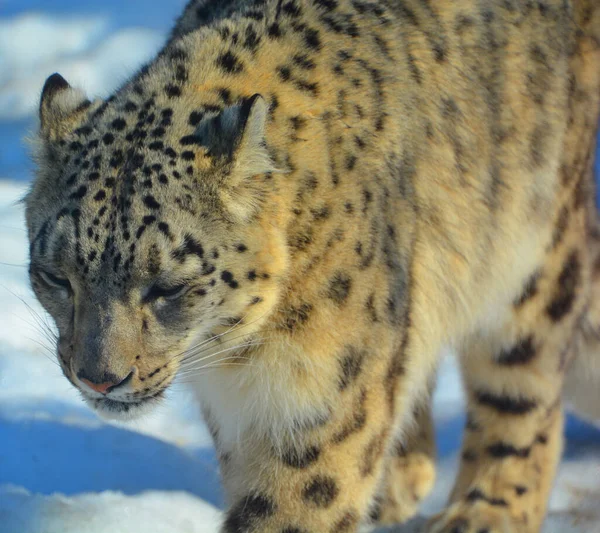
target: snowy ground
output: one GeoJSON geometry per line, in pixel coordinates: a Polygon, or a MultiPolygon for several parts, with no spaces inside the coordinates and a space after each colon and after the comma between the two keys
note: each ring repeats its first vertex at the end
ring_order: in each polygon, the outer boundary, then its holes
{"type": "MultiPolygon", "coordinates": [[[[25,273],[27,257],[21,207],[18,203],[32,174],[21,139],[32,126],[39,91],[46,76],[58,70],[72,83],[84,87],[92,95],[105,96],[157,50],[185,0],[153,2],[146,0],[52,0],[0,0],[0,533],[217,533],[222,499],[214,454],[206,431],[183,385],[176,387],[159,411],[145,420],[128,424],[107,424],[92,414],[60,373],[38,320],[45,320],[28,287],[25,273]]],[[[544,533],[600,533],[600,431],[571,417],[567,426],[568,446],[551,503],[551,515],[544,533]]],[[[462,401],[455,369],[450,359],[444,363],[436,399],[440,467],[438,487],[423,508],[429,515],[442,507],[452,481],[463,422],[462,401]]],[[[417,531],[420,521],[404,529],[401,533],[417,531]]]]}

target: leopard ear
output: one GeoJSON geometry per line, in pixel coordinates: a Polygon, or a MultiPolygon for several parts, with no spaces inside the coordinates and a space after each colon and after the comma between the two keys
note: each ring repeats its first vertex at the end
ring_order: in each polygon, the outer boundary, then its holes
{"type": "Polygon", "coordinates": [[[41,136],[47,140],[54,140],[61,139],[81,122],[92,104],[83,91],[72,87],[60,74],[56,73],[47,78],[43,88],[39,106],[40,128],[41,136]]]}
{"type": "Polygon", "coordinates": [[[248,220],[259,208],[263,194],[264,175],[279,171],[275,166],[268,152],[265,140],[265,126],[267,118],[267,107],[264,99],[259,93],[243,99],[238,103],[225,108],[216,115],[204,118],[199,124],[194,134],[181,140],[185,144],[196,144],[206,148],[207,154],[226,169],[226,174],[219,188],[221,200],[232,219],[239,221],[248,220]]]}
{"type": "Polygon", "coordinates": [[[277,171],[266,147],[265,134],[265,127],[268,111],[264,98],[260,94],[256,94],[244,100],[238,108],[230,108],[224,111],[223,116],[229,111],[233,116],[230,121],[237,125],[233,130],[237,132],[233,137],[232,141],[233,151],[232,155],[234,162],[233,173],[249,176],[269,173],[277,171]]]}
{"type": "Polygon", "coordinates": [[[261,95],[256,94],[250,97],[242,99],[239,103],[227,107],[215,115],[204,117],[199,123],[194,133],[182,139],[182,144],[195,144],[207,148],[207,155],[221,161],[230,162],[242,154],[264,145],[264,132],[267,112],[265,102],[261,95]]]}

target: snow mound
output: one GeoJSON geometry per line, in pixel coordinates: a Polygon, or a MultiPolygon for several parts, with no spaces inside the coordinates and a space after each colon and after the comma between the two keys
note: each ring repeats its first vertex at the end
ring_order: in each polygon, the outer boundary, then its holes
{"type": "Polygon", "coordinates": [[[75,497],[66,497],[62,495],[44,496],[32,493],[22,488],[6,486],[0,488],[0,533],[108,533],[205,533],[217,533],[221,518],[220,511],[208,504],[184,492],[167,493],[155,491],[150,491],[134,496],[126,496],[118,492],[105,492],[101,494],[81,494],[75,497]]]}

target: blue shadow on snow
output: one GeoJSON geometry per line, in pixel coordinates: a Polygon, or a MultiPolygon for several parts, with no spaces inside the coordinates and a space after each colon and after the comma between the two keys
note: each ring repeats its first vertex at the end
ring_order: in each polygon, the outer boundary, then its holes
{"type": "Polygon", "coordinates": [[[108,425],[97,427],[88,427],[52,421],[31,420],[0,420],[0,484],[13,484],[24,487],[33,492],[45,494],[60,493],[71,495],[85,492],[118,491],[131,495],[149,490],[186,491],[216,506],[222,506],[216,457],[212,449],[187,450],[166,442],[122,428],[108,425]]]}

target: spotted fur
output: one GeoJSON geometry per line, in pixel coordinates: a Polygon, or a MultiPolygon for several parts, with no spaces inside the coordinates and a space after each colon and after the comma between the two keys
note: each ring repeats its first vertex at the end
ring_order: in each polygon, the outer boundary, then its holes
{"type": "Polygon", "coordinates": [[[56,74],[47,79],[41,97],[36,179],[26,199],[33,288],[59,328],[58,355],[64,373],[95,409],[110,416],[132,416],[158,400],[177,374],[193,383],[217,450],[230,505],[222,533],[350,533],[367,524],[399,522],[411,517],[434,482],[433,441],[428,399],[440,350],[450,343],[459,351],[469,403],[461,467],[449,507],[429,524],[430,533],[531,533],[539,531],[561,448],[561,390],[573,359],[575,381],[598,353],[599,310],[597,292],[599,242],[591,173],[600,86],[600,12],[594,0],[487,1],[406,0],[192,0],[159,55],[105,101],[91,101],[56,74]]]}

